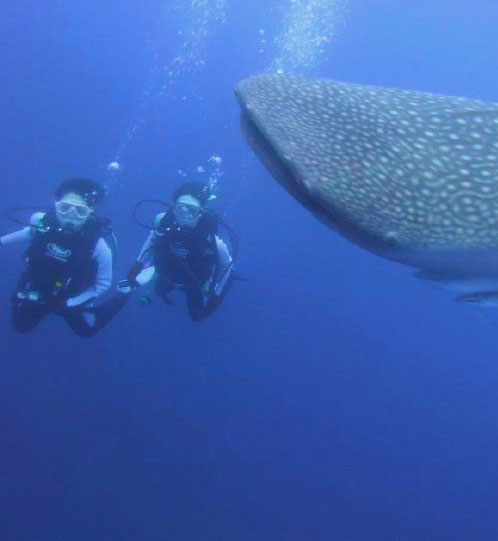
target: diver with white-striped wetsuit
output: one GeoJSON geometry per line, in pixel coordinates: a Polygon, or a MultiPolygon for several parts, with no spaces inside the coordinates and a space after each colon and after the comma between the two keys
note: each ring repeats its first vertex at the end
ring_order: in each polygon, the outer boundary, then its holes
{"type": "Polygon", "coordinates": [[[107,221],[97,217],[94,206],[104,198],[105,191],[97,182],[80,178],[73,178],[63,181],[56,191],[54,208],[43,212],[36,212],[31,216],[30,224],[20,230],[0,237],[0,246],[18,243],[27,244],[24,260],[24,267],[12,298],[12,325],[16,331],[23,333],[32,331],[47,314],[53,313],[61,316],[72,329],[81,336],[88,337],[95,335],[116,315],[128,299],[128,295],[117,293],[103,303],[94,303],[111,287],[113,272],[113,251],[107,240],[113,235],[107,221]]]}

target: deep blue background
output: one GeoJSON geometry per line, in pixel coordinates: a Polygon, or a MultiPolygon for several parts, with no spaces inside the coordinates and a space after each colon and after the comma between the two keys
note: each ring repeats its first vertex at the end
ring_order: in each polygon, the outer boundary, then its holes
{"type": "MultiPolygon", "coordinates": [[[[190,322],[183,304],[142,308],[133,300],[103,334],[87,342],[74,336],[61,321],[49,317],[31,336],[15,336],[8,323],[9,297],[19,270],[21,247],[2,248],[0,402],[0,539],[5,540],[330,540],[495,540],[498,536],[498,412],[497,315],[454,304],[451,297],[414,280],[409,269],[376,258],[333,234],[290,198],[251,155],[240,134],[233,87],[240,78],[266,69],[273,51],[259,54],[260,27],[277,36],[281,10],[268,7],[266,0],[232,3],[225,25],[215,25],[203,55],[208,69],[177,80],[173,93],[149,103],[143,127],[126,147],[122,170],[102,211],[113,219],[121,244],[118,274],[122,275],[137,253],[145,234],[131,221],[132,204],[141,197],[165,197],[180,180],[175,171],[203,164],[213,153],[223,156],[226,173],[220,187],[218,209],[226,213],[242,244],[238,269],[252,281],[236,285],[220,311],[200,325],[190,322]]],[[[0,168],[3,206],[49,204],[53,188],[66,175],[87,175],[105,181],[105,169],[137,114],[154,62],[166,62],[178,44],[174,20],[163,21],[160,0],[61,0],[50,5],[28,0],[3,5],[0,23],[0,168]]],[[[399,0],[351,0],[345,26],[314,73],[353,82],[402,87],[498,101],[496,62],[498,7],[495,1],[399,0]]],[[[13,226],[2,218],[2,232],[13,226]]]]}

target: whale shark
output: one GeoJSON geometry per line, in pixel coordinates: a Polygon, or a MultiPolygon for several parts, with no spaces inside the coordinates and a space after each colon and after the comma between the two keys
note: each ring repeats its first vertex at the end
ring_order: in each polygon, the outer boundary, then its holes
{"type": "Polygon", "coordinates": [[[249,144],[274,178],[319,219],[351,241],[377,255],[418,269],[418,277],[440,284],[464,281],[466,294],[473,294],[472,283],[498,279],[498,104],[483,101],[416,91],[355,84],[332,80],[273,74],[264,74],[245,79],[236,86],[236,94],[242,110],[242,128],[249,144]]]}

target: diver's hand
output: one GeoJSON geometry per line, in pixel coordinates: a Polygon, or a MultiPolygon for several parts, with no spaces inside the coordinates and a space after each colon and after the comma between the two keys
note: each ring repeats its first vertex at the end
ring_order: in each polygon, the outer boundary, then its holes
{"type": "Polygon", "coordinates": [[[126,278],[130,285],[134,285],[134,287],[137,287],[138,285],[136,278],[144,268],[145,264],[143,261],[137,260],[132,266],[129,271],[126,278]]]}
{"type": "Polygon", "coordinates": [[[77,309],[81,309],[93,306],[94,303],[97,297],[93,296],[81,302],[81,299],[77,297],[71,297],[66,299],[66,309],[69,310],[77,309]]]}
{"type": "Polygon", "coordinates": [[[124,294],[130,294],[137,289],[138,285],[139,284],[135,281],[137,280],[131,281],[127,279],[124,279],[119,281],[116,286],[117,291],[124,294]]]}

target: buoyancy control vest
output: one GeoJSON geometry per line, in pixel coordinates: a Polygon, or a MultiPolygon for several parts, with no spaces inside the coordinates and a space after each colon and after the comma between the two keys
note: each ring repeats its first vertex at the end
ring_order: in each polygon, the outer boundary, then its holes
{"type": "Polygon", "coordinates": [[[196,227],[192,229],[181,227],[177,224],[172,210],[170,210],[161,219],[156,230],[156,236],[152,251],[154,264],[159,275],[176,284],[195,283],[204,283],[211,275],[218,262],[218,255],[216,242],[217,222],[216,216],[207,212],[202,215],[196,227]]]}
{"type": "Polygon", "coordinates": [[[59,225],[54,211],[49,211],[43,217],[40,222],[34,230],[34,235],[25,254],[25,268],[18,287],[18,291],[25,290],[36,291],[42,298],[52,294],[61,289],[69,296],[75,296],[91,286],[95,281],[98,268],[93,256],[96,245],[107,227],[100,219],[92,216],[80,231],[70,232],[62,230],[59,225]]]}

